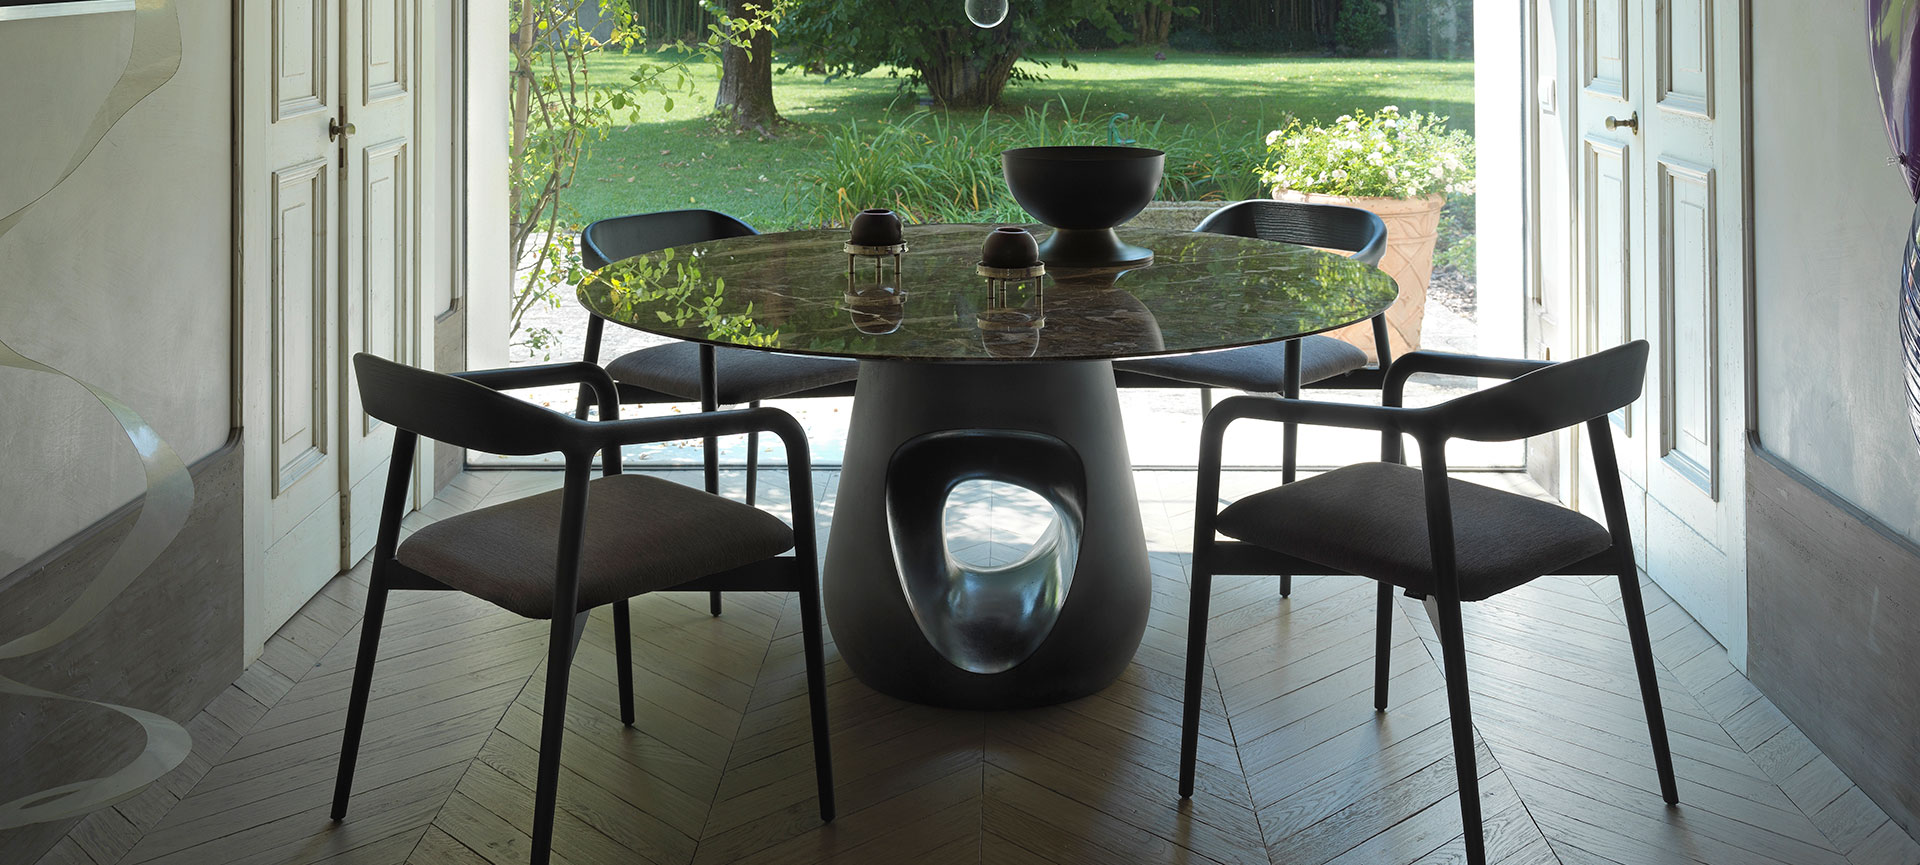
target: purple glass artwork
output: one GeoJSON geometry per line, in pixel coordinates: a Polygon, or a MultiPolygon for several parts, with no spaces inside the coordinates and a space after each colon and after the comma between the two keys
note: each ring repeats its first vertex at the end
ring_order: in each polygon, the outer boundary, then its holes
{"type": "Polygon", "coordinates": [[[1905,380],[1910,421],[1916,440],[1920,442],[1920,209],[1916,209],[1914,222],[1909,229],[1901,280],[1902,295],[1899,305],[1900,334],[1905,356],[1905,380]]]}
{"type": "MultiPolygon", "coordinates": [[[[1901,166],[1911,197],[1920,201],[1920,154],[1914,153],[1916,131],[1920,129],[1915,93],[1920,81],[1915,75],[1916,42],[1920,39],[1920,0],[1868,0],[1868,31],[1874,74],[1894,155],[1893,162],[1901,166]]],[[[1920,210],[1916,210],[1902,266],[1899,316],[1909,417],[1916,440],[1920,442],[1920,210]]]]}
{"type": "Polygon", "coordinates": [[[1868,25],[1872,64],[1896,164],[1901,165],[1912,197],[1920,201],[1920,156],[1913,155],[1916,130],[1920,130],[1920,106],[1914,99],[1917,82],[1914,73],[1916,39],[1920,40],[1920,6],[1920,0],[1868,0],[1868,25]]]}

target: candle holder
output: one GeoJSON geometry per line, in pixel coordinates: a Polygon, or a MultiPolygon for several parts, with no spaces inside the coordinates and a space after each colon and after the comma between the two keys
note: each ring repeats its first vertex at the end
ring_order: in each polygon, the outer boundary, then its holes
{"type": "Polygon", "coordinates": [[[850,276],[856,272],[856,261],[860,258],[871,258],[875,260],[876,281],[883,279],[884,259],[892,257],[896,281],[900,276],[902,255],[909,248],[904,240],[901,222],[893,211],[886,209],[868,209],[855,216],[849,230],[849,239],[842,246],[848,257],[848,272],[850,276]]]}

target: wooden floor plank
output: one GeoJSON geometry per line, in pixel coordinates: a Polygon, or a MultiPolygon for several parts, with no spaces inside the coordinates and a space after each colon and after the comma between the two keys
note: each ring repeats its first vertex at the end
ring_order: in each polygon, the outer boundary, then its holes
{"type": "MultiPolygon", "coordinates": [[[[701,593],[647,595],[632,602],[637,725],[621,725],[610,611],[594,612],[570,670],[554,862],[672,865],[851,863],[1286,863],[1290,865],[1450,865],[1465,862],[1446,693],[1426,609],[1403,596],[1392,603],[1391,706],[1374,711],[1375,585],[1363,578],[1301,575],[1284,599],[1273,577],[1217,577],[1210,597],[1196,794],[1177,797],[1178,749],[1186,686],[1192,474],[1159,471],[1138,476],[1153,579],[1148,627],[1131,664],[1106,691],[1064,704],[1012,712],[958,712],[902,702],[865,687],[826,641],[826,676],[839,818],[820,823],[799,609],[793,593],[742,593],[715,619],[701,593]]],[[[195,751],[153,789],[86,820],[55,849],[68,865],[239,863],[243,865],[517,865],[528,858],[549,629],[459,593],[396,592],[386,615],[352,808],[342,824],[326,817],[369,575],[364,564],[332,581],[208,710],[189,722],[195,751]]],[[[1657,587],[1643,585],[1683,802],[1672,810],[1661,803],[1617,586],[1605,578],[1545,578],[1463,612],[1489,860],[1504,865],[1920,865],[1920,849],[1738,673],[1712,639],[1657,587]]],[[[558,486],[558,472],[463,474],[428,513],[409,515],[405,528],[558,486]]],[[[1032,536],[1033,520],[1010,498],[985,494],[960,523],[982,557],[1011,556],[1032,536]]],[[[1232,472],[1222,486],[1234,493],[1271,484],[1272,473],[1232,472]]],[[[786,503],[783,472],[763,476],[763,500],[786,503]]],[[[816,495],[836,489],[837,473],[816,476],[816,495]]],[[[670,480],[698,486],[698,472],[671,471],[670,480]]],[[[1523,480],[1479,478],[1527,489],[1523,480]]]]}

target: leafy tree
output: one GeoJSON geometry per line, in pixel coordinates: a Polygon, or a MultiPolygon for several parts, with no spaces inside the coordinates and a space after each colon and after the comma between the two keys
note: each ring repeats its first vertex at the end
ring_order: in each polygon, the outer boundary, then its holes
{"type": "Polygon", "coordinates": [[[885,65],[895,66],[907,87],[924,86],[933,99],[949,108],[983,108],[995,104],[1010,81],[1037,79],[1037,74],[1016,65],[1022,58],[1033,62],[1035,53],[1072,50],[1069,31],[1082,23],[1099,28],[1116,41],[1129,41],[1132,37],[1115,13],[1125,14],[1130,24],[1141,0],[1012,0],[1007,20],[992,29],[976,28],[965,16],[962,0],[798,0],[781,33],[794,65],[835,75],[859,74],[885,65]]]}
{"type": "Polygon", "coordinates": [[[523,326],[524,314],[539,305],[556,306],[584,278],[574,246],[575,215],[561,201],[593,142],[604,139],[619,119],[644,99],[661,98],[667,111],[673,108],[673,94],[691,91],[688,63],[717,63],[723,47],[745,45],[768,28],[770,19],[764,13],[738,18],[722,15],[701,43],[657,43],[653,59],[638,64],[624,80],[588,86],[588,69],[606,52],[643,52],[647,33],[637,24],[629,0],[509,0],[510,48],[511,53],[509,151],[510,273],[509,340],[538,353],[550,348],[555,334],[523,326]]]}
{"type": "Polygon", "coordinates": [[[1384,11],[1376,0],[1344,0],[1335,28],[1335,35],[1341,47],[1354,53],[1363,54],[1379,46],[1386,36],[1387,28],[1384,11]]]}

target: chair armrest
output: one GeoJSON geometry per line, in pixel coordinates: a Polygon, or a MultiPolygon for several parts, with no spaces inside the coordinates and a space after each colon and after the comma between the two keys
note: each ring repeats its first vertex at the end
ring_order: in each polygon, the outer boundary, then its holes
{"type": "Polygon", "coordinates": [[[1408,353],[1394,360],[1387,372],[1382,387],[1384,405],[1400,406],[1406,381],[1415,374],[1439,374],[1486,378],[1512,379],[1554,365],[1554,361],[1492,357],[1429,351],[1422,350],[1408,353]]]}
{"type": "Polygon", "coordinates": [[[1209,435],[1240,419],[1249,419],[1372,430],[1382,432],[1418,432],[1423,426],[1422,419],[1428,412],[1424,409],[1411,409],[1394,406],[1377,406],[1290,399],[1260,396],[1235,396],[1221,402],[1208,412],[1204,425],[1209,435]]]}
{"type": "Polygon", "coordinates": [[[605,369],[596,364],[580,361],[539,365],[454,372],[453,376],[477,383],[495,390],[511,390],[561,384],[580,384],[592,389],[601,410],[601,419],[609,421],[618,419],[618,393],[616,384],[605,369]]]}
{"type": "Polygon", "coordinates": [[[1372,430],[1396,441],[1399,433],[1423,434],[1429,425],[1426,421],[1432,410],[1324,402],[1257,396],[1235,396],[1221,402],[1205,415],[1198,468],[1202,474],[1219,471],[1225,429],[1235,420],[1246,419],[1372,430]]]}
{"type": "Polygon", "coordinates": [[[694,413],[668,416],[594,422],[575,421],[577,434],[581,437],[578,449],[589,452],[627,445],[691,438],[717,437],[769,431],[780,437],[788,452],[789,465],[810,465],[805,432],[796,419],[781,409],[762,407],[748,409],[694,413]]]}

